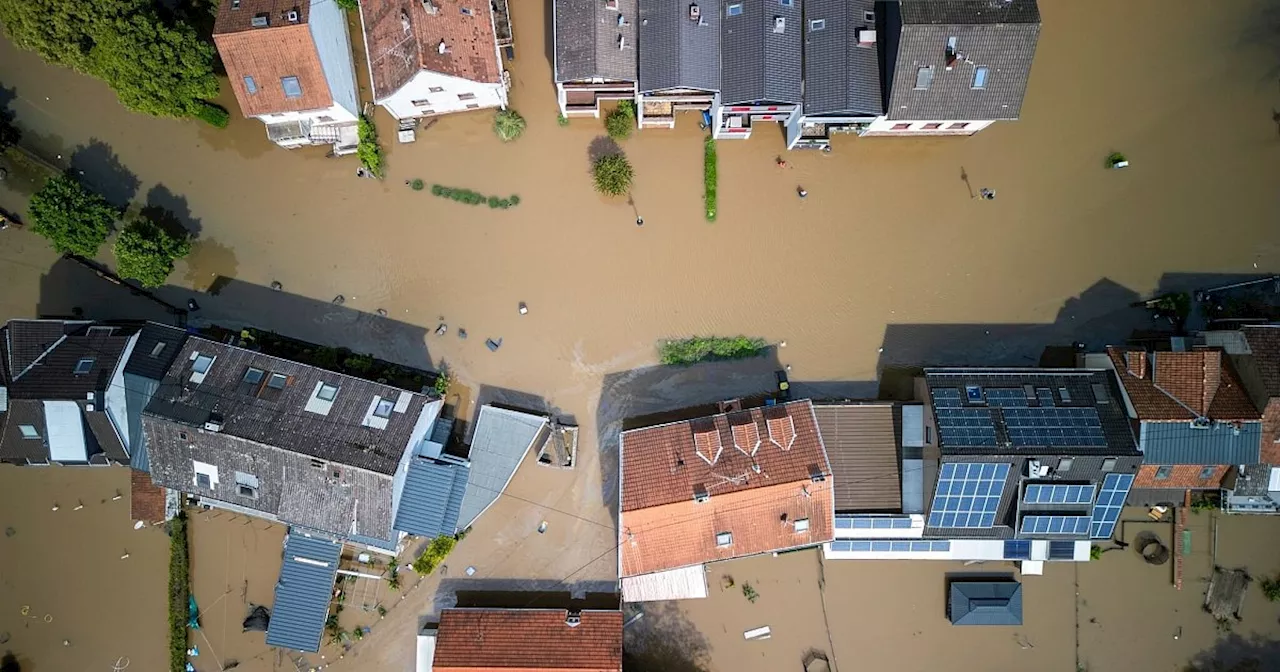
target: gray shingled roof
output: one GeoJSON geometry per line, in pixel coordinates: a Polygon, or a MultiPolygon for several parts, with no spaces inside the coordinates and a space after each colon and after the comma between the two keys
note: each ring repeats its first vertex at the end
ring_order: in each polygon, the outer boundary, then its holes
{"type": "Polygon", "coordinates": [[[1189,422],[1142,422],[1140,428],[1140,444],[1143,450],[1145,463],[1159,465],[1186,465],[1253,464],[1259,462],[1262,422],[1243,422],[1238,430],[1230,423],[1217,423],[1205,428],[1193,428],[1189,422]]]}
{"type": "Polygon", "coordinates": [[[637,76],[637,0],[617,0],[617,10],[608,9],[605,0],[554,0],[556,53],[555,70],[556,81],[562,82],[595,78],[617,81],[635,81],[637,76]],[[620,36],[624,42],[620,49],[620,36]]]}
{"type": "Polygon", "coordinates": [[[90,391],[102,395],[110,382],[111,376],[137,326],[101,324],[77,321],[43,320],[11,320],[4,329],[9,360],[8,396],[13,399],[83,400],[90,391]],[[82,373],[76,373],[76,367],[84,359],[91,363],[82,373]]]}
{"type": "Polygon", "coordinates": [[[458,518],[458,527],[465,530],[495,501],[505,488],[534,442],[543,437],[548,423],[546,417],[485,405],[479,412],[468,456],[470,463],[470,475],[458,518]]]}
{"type": "Polygon", "coordinates": [[[152,322],[148,322],[142,329],[137,342],[125,366],[125,373],[157,380],[162,379],[178,353],[187,335],[184,330],[152,322]]]}
{"type": "Polygon", "coordinates": [[[466,465],[415,457],[409,465],[405,482],[395,516],[394,528],[409,534],[426,537],[455,534],[458,530],[458,518],[469,476],[469,469],[466,465]]]}
{"type": "Polygon", "coordinates": [[[1021,584],[1015,581],[994,581],[958,580],[951,582],[949,591],[948,616],[953,625],[984,625],[993,626],[1022,625],[1022,595],[1021,584]]]}
{"type": "Polygon", "coordinates": [[[266,639],[268,645],[301,651],[314,652],[319,650],[342,548],[341,544],[325,538],[306,536],[291,529],[285,540],[283,564],[276,588],[266,639]]]}
{"type": "Polygon", "coordinates": [[[691,2],[687,0],[644,0],[639,11],[640,21],[638,38],[641,45],[639,63],[639,91],[650,92],[672,89],[689,89],[705,91],[718,91],[720,87],[720,23],[723,10],[714,2],[698,2],[701,18],[697,21],[689,19],[691,2]]]}
{"type": "Polygon", "coordinates": [[[801,48],[803,31],[800,0],[794,0],[788,8],[778,0],[733,0],[725,6],[721,29],[724,66],[721,73],[723,102],[727,104],[758,102],[800,103],[802,94],[802,60],[801,48]],[[728,7],[741,6],[742,14],[728,16],[728,7]]]}
{"type": "Polygon", "coordinates": [[[992,120],[1017,119],[1026,90],[1040,30],[1040,16],[1036,0],[900,0],[900,13],[900,24],[895,43],[888,52],[896,55],[889,95],[888,118],[916,120],[992,120]],[[921,68],[930,68],[931,78],[926,88],[916,88],[921,68]],[[975,72],[978,67],[987,68],[984,88],[974,88],[975,72]],[[947,71],[947,50],[949,38],[955,38],[956,58],[947,71]]]}
{"type": "Polygon", "coordinates": [[[804,110],[807,115],[842,113],[875,116],[883,114],[883,98],[880,74],[879,43],[885,37],[878,34],[876,43],[859,46],[859,30],[876,30],[876,21],[867,19],[867,12],[874,12],[875,0],[805,0],[806,21],[821,19],[826,22],[823,30],[813,31],[805,25],[805,71],[804,110]]]}

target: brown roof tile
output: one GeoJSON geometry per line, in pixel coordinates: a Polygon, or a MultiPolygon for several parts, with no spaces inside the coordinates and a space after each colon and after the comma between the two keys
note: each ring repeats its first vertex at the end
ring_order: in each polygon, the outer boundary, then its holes
{"type": "Polygon", "coordinates": [[[621,670],[622,644],[622,614],[618,611],[580,611],[580,624],[572,627],[566,624],[567,611],[544,609],[446,609],[441,614],[432,669],[438,672],[486,672],[490,670],[508,672],[542,670],[587,670],[595,672],[617,672],[621,670]]]}
{"type": "Polygon", "coordinates": [[[164,489],[154,485],[149,474],[135,469],[131,469],[131,516],[135,520],[151,523],[163,522],[165,518],[165,493],[164,489]]]}
{"type": "Polygon", "coordinates": [[[835,507],[837,511],[861,511],[896,512],[902,508],[900,466],[893,408],[891,404],[833,405],[818,404],[814,408],[822,438],[832,465],[835,485],[835,507]]]}
{"type": "MultiPolygon", "coordinates": [[[[732,416],[720,415],[623,432],[621,439],[622,478],[622,510],[627,511],[693,500],[695,490],[701,487],[714,496],[780,483],[809,482],[814,471],[829,476],[831,472],[810,401],[804,400],[781,405],[737,412],[732,416]],[[762,443],[753,456],[733,448],[735,439],[732,425],[752,422],[762,443]]],[[[750,430],[738,429],[737,433],[749,440],[750,430]]]]}
{"type": "Polygon", "coordinates": [[[1280,465],[1280,398],[1272,398],[1268,402],[1264,411],[1263,422],[1263,429],[1261,441],[1261,459],[1265,464],[1280,465]]]}
{"type": "Polygon", "coordinates": [[[1280,326],[1267,325],[1246,327],[1242,330],[1258,369],[1261,380],[1269,397],[1280,397],[1280,326]]]}
{"type": "Polygon", "coordinates": [[[690,499],[644,509],[624,511],[620,516],[620,548],[623,576],[632,576],[719,560],[741,557],[830,541],[834,537],[832,479],[811,483],[806,479],[802,481],[778,482],[766,486],[714,495],[701,504],[690,499]],[[726,532],[731,535],[729,545],[719,545],[716,536],[726,532]],[[796,522],[807,519],[808,530],[799,529],[796,522]]]}
{"type": "Polygon", "coordinates": [[[1211,465],[1167,465],[1163,467],[1156,465],[1143,465],[1135,477],[1133,487],[1147,489],[1189,489],[1218,488],[1230,465],[1217,465],[1209,478],[1200,478],[1203,468],[1211,465]],[[1156,479],[1157,470],[1164,468],[1169,470],[1168,477],[1163,479],[1156,479]]]}
{"type": "Polygon", "coordinates": [[[1215,420],[1255,420],[1261,417],[1229,362],[1219,350],[1199,349],[1187,352],[1158,352],[1147,355],[1141,351],[1108,348],[1110,358],[1140,420],[1188,420],[1197,417],[1208,417],[1215,420]],[[1150,360],[1149,374],[1145,366],[1137,367],[1133,362],[1150,360]]]}
{"type": "Polygon", "coordinates": [[[379,99],[387,97],[402,87],[422,69],[478,82],[497,84],[502,81],[490,3],[485,0],[430,0],[438,10],[433,14],[428,12],[422,0],[362,0],[361,9],[375,95],[379,99]],[[446,48],[443,54],[440,49],[442,42],[446,48]]]}
{"type": "Polygon", "coordinates": [[[307,21],[309,17],[309,3],[289,0],[240,0],[239,9],[232,9],[232,0],[223,0],[215,23],[214,40],[224,63],[232,87],[243,114],[247,117],[269,114],[325,109],[334,103],[307,21]],[[290,98],[285,95],[282,79],[290,76],[297,77],[302,91],[301,97],[290,98]],[[252,18],[265,14],[270,25],[265,28],[252,28],[252,18]],[[251,77],[256,85],[256,93],[249,93],[244,77],[251,77]],[[291,11],[298,11],[298,21],[290,22],[287,15],[291,11]]]}

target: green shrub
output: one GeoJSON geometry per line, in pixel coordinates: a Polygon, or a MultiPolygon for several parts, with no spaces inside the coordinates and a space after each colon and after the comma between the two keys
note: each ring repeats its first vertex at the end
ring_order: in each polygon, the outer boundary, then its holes
{"type": "Polygon", "coordinates": [[[457,542],[455,538],[450,536],[440,536],[433,539],[425,551],[412,563],[412,567],[415,572],[422,576],[428,575],[436,569],[453,549],[457,542]]]}
{"type": "Polygon", "coordinates": [[[1280,601],[1280,577],[1263,578],[1260,582],[1260,586],[1267,600],[1273,602],[1280,601]]]}
{"type": "Polygon", "coordinates": [[[1101,558],[1103,550],[1101,546],[1096,544],[1092,544],[1090,550],[1090,560],[1098,560],[1101,558]]]}
{"type": "Polygon", "coordinates": [[[519,204],[520,200],[519,196],[514,194],[509,197],[509,201],[510,205],[515,206],[519,204]]]}
{"type": "Polygon", "coordinates": [[[359,11],[359,0],[335,0],[335,4],[343,9],[351,11],[359,11]]]}
{"type": "Polygon", "coordinates": [[[424,181],[421,179],[413,179],[410,183],[411,188],[415,191],[421,191],[424,189],[425,185],[424,181]]]}
{"type": "Polygon", "coordinates": [[[230,114],[227,109],[217,104],[206,101],[195,101],[192,105],[191,116],[217,128],[225,128],[229,125],[230,114]]]}
{"type": "Polygon", "coordinates": [[[384,175],[383,154],[379,145],[376,127],[368,117],[362,115],[358,122],[358,138],[357,155],[363,167],[376,177],[381,179],[384,175]]]}
{"type": "Polygon", "coordinates": [[[31,197],[28,207],[32,222],[31,230],[48,239],[56,251],[64,254],[69,253],[92,258],[109,235],[110,229],[119,216],[119,211],[98,194],[87,189],[69,175],[58,175],[49,179],[39,191],[31,197]]]}
{"type": "Polygon", "coordinates": [[[496,209],[500,207],[502,203],[502,200],[495,196],[489,196],[487,200],[489,207],[493,209],[496,209]]]}
{"type": "Polygon", "coordinates": [[[618,108],[608,114],[605,119],[605,126],[608,136],[615,140],[622,140],[629,137],[635,125],[634,108],[629,106],[623,106],[631,101],[624,101],[618,108]]]}
{"type": "Polygon", "coordinates": [[[623,154],[610,154],[598,158],[593,165],[593,177],[596,190],[604,195],[615,196],[626,194],[631,188],[634,175],[633,167],[623,154]]]}
{"type": "Polygon", "coordinates": [[[399,570],[397,566],[393,563],[386,578],[390,590],[399,591],[400,585],[399,570]]]}
{"type": "Polygon", "coordinates": [[[761,355],[766,347],[766,343],[763,339],[740,336],[731,338],[717,337],[695,337],[686,339],[665,341],[659,345],[660,361],[667,365],[679,365],[707,361],[742,359],[761,355]]]}
{"type": "Polygon", "coordinates": [[[152,288],[164,285],[173,269],[175,260],[185,257],[191,250],[190,237],[184,232],[180,234],[172,233],[147,218],[137,218],[122,230],[114,243],[114,253],[117,260],[117,271],[121,277],[137,280],[144,287],[152,288]]]}
{"type": "Polygon", "coordinates": [[[717,156],[715,140],[710,135],[705,138],[704,153],[704,197],[706,212],[706,220],[715,222],[717,211],[717,156]]]}
{"type": "Polygon", "coordinates": [[[169,593],[170,672],[184,672],[187,660],[188,638],[188,613],[190,592],[187,523],[185,514],[181,512],[169,523],[170,540],[169,593]]]}
{"type": "Polygon", "coordinates": [[[557,124],[562,127],[567,127],[569,124],[569,118],[562,113],[557,114],[557,124]]]}
{"type": "Polygon", "coordinates": [[[445,188],[437,184],[432,184],[431,191],[432,195],[436,196],[440,196],[444,195],[445,188]]]}
{"type": "Polygon", "coordinates": [[[519,138],[523,133],[526,127],[526,121],[520,114],[513,109],[508,108],[498,111],[495,116],[494,131],[503,142],[510,142],[519,138]]]}
{"type": "Polygon", "coordinates": [[[758,593],[750,583],[744,583],[742,587],[742,592],[744,596],[749,602],[754,603],[759,597],[758,593]]]}

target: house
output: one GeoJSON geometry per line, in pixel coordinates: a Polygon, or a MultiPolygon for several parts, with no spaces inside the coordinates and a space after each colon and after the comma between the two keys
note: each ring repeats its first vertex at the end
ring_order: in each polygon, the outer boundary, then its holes
{"type": "Polygon", "coordinates": [[[55,320],[10,320],[0,330],[0,461],[13,464],[122,465],[145,463],[145,455],[130,420],[137,417],[145,403],[147,367],[167,363],[174,352],[164,348],[182,337],[182,331],[154,323],[128,322],[100,322],[55,320]]]}
{"type": "MultiPolygon", "coordinates": [[[[899,515],[837,515],[835,539],[823,549],[827,558],[882,559],[1021,560],[1024,574],[1036,573],[1043,561],[1081,561],[1089,559],[1090,539],[1110,539],[1141,460],[1116,383],[1105,369],[927,369],[915,386],[920,405],[902,405],[902,473],[903,511],[899,515]]],[[[883,475],[882,489],[898,479],[893,471],[883,475]]],[[[858,480],[872,482],[870,473],[858,480]]]]}
{"type": "Polygon", "coordinates": [[[359,4],[375,103],[384,107],[392,116],[400,121],[483,108],[505,108],[507,104],[507,76],[502,67],[499,53],[498,22],[492,3],[487,0],[365,0],[359,4]]]}
{"type": "Polygon", "coordinates": [[[638,64],[636,28],[638,0],[554,0],[555,77],[558,103],[562,115],[599,117],[601,103],[606,100],[635,100],[638,64]]]}
{"type": "MultiPolygon", "coordinates": [[[[1219,490],[1231,466],[1259,464],[1262,433],[1262,415],[1254,405],[1230,361],[1222,350],[1195,346],[1192,350],[1148,352],[1139,349],[1108,347],[1105,360],[1120,381],[1128,414],[1138,436],[1143,465],[1135,480],[1131,504],[1182,503],[1186,490],[1219,490]]],[[[1095,355],[1086,359],[1101,360],[1095,355]]]]}
{"type": "Polygon", "coordinates": [[[356,91],[355,71],[345,12],[332,0],[221,0],[215,21],[213,37],[242,113],[265,123],[268,137],[279,146],[292,149],[308,145],[332,145],[336,154],[354,153],[357,142],[357,121],[360,109],[356,91]]]}
{"type": "Polygon", "coordinates": [[[804,89],[802,114],[787,125],[787,145],[789,149],[829,149],[832,134],[860,133],[885,114],[880,73],[881,46],[874,0],[804,0],[804,89]]]}
{"type": "Polygon", "coordinates": [[[441,611],[438,626],[425,628],[419,635],[417,669],[438,672],[472,672],[506,670],[529,672],[620,672],[622,668],[622,612],[615,610],[514,609],[484,608],[452,608],[441,611]]]}
{"type": "Polygon", "coordinates": [[[736,407],[717,415],[623,431],[620,438],[619,560],[625,601],[706,596],[703,563],[822,544],[833,539],[834,500],[830,466],[811,401],[806,400],[744,410],[736,407]]]}
{"type": "Polygon", "coordinates": [[[716,2],[691,2],[687,0],[642,0],[639,9],[639,70],[637,114],[639,127],[674,128],[676,111],[704,111],[710,113],[719,108],[721,79],[721,10],[716,2]]]}
{"type": "Polygon", "coordinates": [[[800,115],[802,98],[802,26],[800,0],[730,0],[723,4],[724,15],[721,21],[722,72],[720,105],[715,106],[712,133],[717,138],[749,138],[754,124],[768,122],[794,126],[800,115]]]}
{"type": "Polygon", "coordinates": [[[1012,579],[990,579],[975,578],[955,579],[949,581],[947,617],[953,625],[976,626],[1009,626],[1022,625],[1022,589],[1020,583],[1012,579]]]}
{"type": "Polygon", "coordinates": [[[885,72],[885,115],[869,124],[863,134],[870,136],[933,135],[971,135],[998,121],[1019,119],[1039,36],[1041,19],[1036,0],[901,0],[878,4],[885,9],[883,43],[885,72]]]}

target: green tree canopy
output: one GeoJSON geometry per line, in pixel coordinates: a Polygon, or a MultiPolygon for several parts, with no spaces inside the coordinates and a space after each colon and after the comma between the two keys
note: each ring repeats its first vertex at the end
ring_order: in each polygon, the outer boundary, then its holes
{"type": "Polygon", "coordinates": [[[593,165],[593,173],[595,188],[602,194],[613,196],[625,194],[630,190],[633,179],[633,168],[624,155],[620,154],[610,154],[598,158],[593,165]]]}
{"type": "Polygon", "coordinates": [[[146,217],[133,220],[119,235],[114,245],[118,273],[123,277],[137,280],[145,287],[158,287],[165,283],[174,266],[174,261],[188,255],[192,247],[188,235],[171,233],[146,217]]]}
{"type": "Polygon", "coordinates": [[[49,179],[41,190],[32,196],[28,208],[32,221],[31,230],[47,238],[58,252],[75,254],[86,257],[93,257],[107,237],[114,222],[118,219],[119,211],[108,203],[101,195],[88,190],[70,176],[59,175],[49,179]]]}
{"type": "Polygon", "coordinates": [[[496,113],[494,125],[494,131],[503,142],[510,142],[519,138],[523,133],[526,127],[526,121],[519,113],[512,109],[508,108],[496,113]]]}

